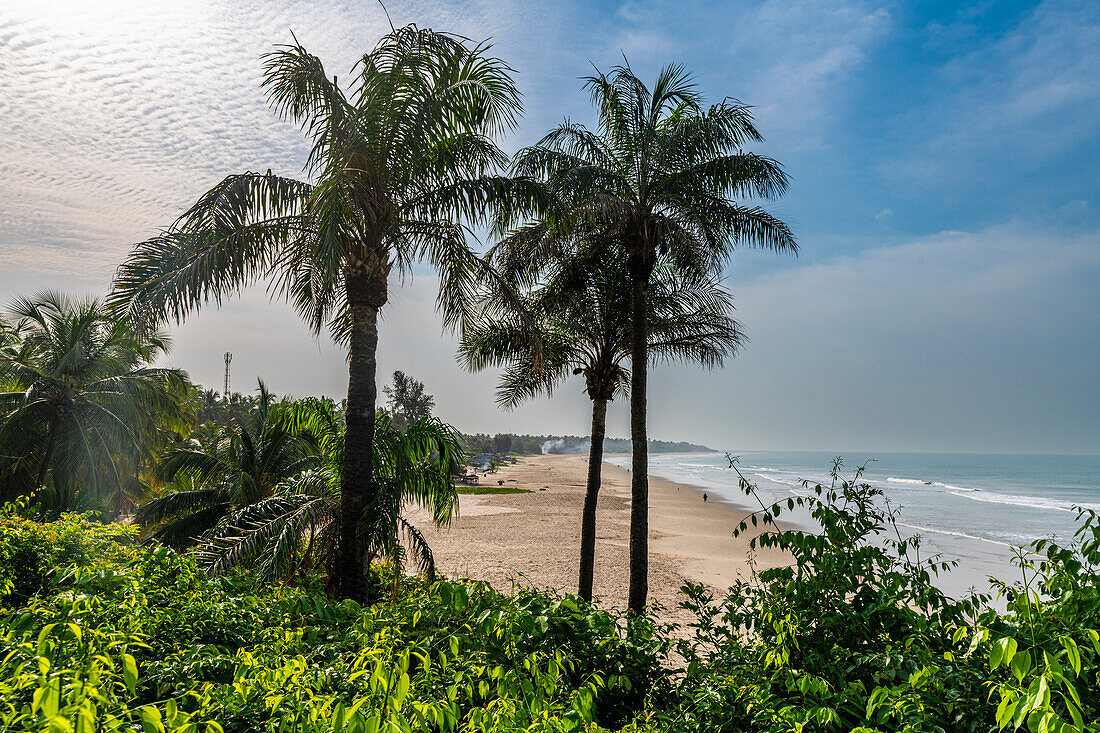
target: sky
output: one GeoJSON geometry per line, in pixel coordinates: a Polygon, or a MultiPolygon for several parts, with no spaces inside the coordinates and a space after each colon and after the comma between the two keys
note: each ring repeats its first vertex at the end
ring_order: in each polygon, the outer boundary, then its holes
{"type": "MultiPolygon", "coordinates": [[[[454,2],[389,0],[394,24],[412,23],[494,42],[494,51],[514,68],[526,111],[517,129],[500,142],[508,153],[533,142],[564,117],[588,123],[594,118],[579,78],[627,59],[644,80],[672,61],[689,67],[708,101],[732,97],[751,105],[766,142],[754,148],[782,161],[793,182],[786,198],[766,205],[794,228],[801,247],[798,257],[751,250],[735,252],[724,274],[751,342],[720,371],[663,363],[650,371],[650,435],[729,449],[1070,453],[1100,453],[1100,2],[881,3],[853,1],[454,2]]],[[[260,90],[260,55],[295,35],[339,77],[389,29],[377,0],[141,0],[5,0],[0,6],[0,301],[45,288],[103,295],[131,245],[157,232],[224,175],[251,169],[299,176],[308,150],[301,133],[271,113],[260,90]]],[[[496,373],[465,374],[454,361],[455,342],[434,312],[436,278],[426,266],[394,287],[383,315],[379,351],[380,382],[398,368],[425,382],[441,417],[465,431],[587,434],[591,410],[578,378],[545,399],[502,413],[493,402],[496,373]]],[[[324,336],[315,337],[260,285],[171,329],[175,347],[165,363],[184,368],[200,384],[221,387],[224,351],[233,352],[232,388],[248,392],[260,376],[276,393],[345,395],[346,356],[324,336]]],[[[609,414],[609,435],[628,435],[627,405],[615,403],[609,414]]]]}

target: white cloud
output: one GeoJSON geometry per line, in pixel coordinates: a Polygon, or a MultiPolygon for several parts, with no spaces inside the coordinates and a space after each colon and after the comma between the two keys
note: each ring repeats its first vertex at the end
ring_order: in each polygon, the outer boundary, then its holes
{"type": "Polygon", "coordinates": [[[955,185],[960,171],[966,171],[963,180],[1048,170],[1051,156],[1063,154],[1096,137],[1100,98],[1100,3],[1043,2],[1004,35],[978,39],[969,52],[953,56],[937,73],[937,85],[945,94],[933,108],[917,108],[910,113],[912,130],[927,133],[897,159],[888,159],[882,164],[888,178],[935,187],[955,185]]]}
{"type": "Polygon", "coordinates": [[[723,372],[704,376],[666,371],[666,388],[653,398],[655,420],[683,420],[692,437],[723,436],[726,446],[841,449],[1094,451],[1100,436],[1100,396],[1093,371],[1100,354],[1100,233],[1072,234],[1014,222],[976,232],[947,232],[830,261],[787,269],[734,286],[740,319],[747,325],[752,342],[744,353],[723,372]]]}
{"type": "MultiPolygon", "coordinates": [[[[330,73],[346,76],[357,59],[388,29],[380,7],[364,2],[253,1],[205,0],[198,2],[84,2],[9,0],[0,9],[0,146],[0,242],[6,266],[47,267],[57,275],[86,275],[90,272],[105,282],[131,244],[167,224],[200,193],[230,171],[272,169],[288,175],[299,175],[307,151],[300,133],[271,114],[260,88],[261,54],[291,39],[291,28],[308,48],[323,58],[330,73]]],[[[458,1],[440,4],[390,4],[396,23],[416,20],[481,39],[496,33],[506,36],[504,46],[518,43],[517,27],[551,26],[537,21],[541,11],[519,2],[467,4],[458,1]]],[[[497,52],[523,58],[514,47],[497,52]]],[[[523,53],[540,47],[532,42],[523,53]]]]}
{"type": "MultiPolygon", "coordinates": [[[[1100,394],[1095,385],[1095,365],[1100,358],[1100,234],[1061,233],[1015,222],[976,232],[947,232],[816,264],[799,265],[731,286],[751,340],[744,352],[719,372],[704,372],[694,367],[656,367],[650,381],[651,434],[658,438],[699,441],[720,448],[813,448],[833,450],[1092,451],[1100,440],[1100,394]]],[[[587,432],[590,407],[579,380],[568,381],[552,400],[538,399],[509,414],[493,405],[494,373],[466,374],[455,364],[455,339],[442,333],[434,308],[436,278],[425,276],[392,293],[380,328],[379,379],[384,383],[395,368],[413,372],[436,396],[439,414],[469,431],[587,432]]],[[[250,294],[219,312],[209,311],[178,329],[172,359],[206,384],[220,384],[223,351],[234,351],[234,387],[247,390],[259,374],[277,391],[342,395],[347,388],[344,355],[324,338],[315,342],[284,305],[268,303],[260,294],[250,294]]],[[[610,416],[610,434],[628,435],[626,404],[615,403],[610,416]]]]}

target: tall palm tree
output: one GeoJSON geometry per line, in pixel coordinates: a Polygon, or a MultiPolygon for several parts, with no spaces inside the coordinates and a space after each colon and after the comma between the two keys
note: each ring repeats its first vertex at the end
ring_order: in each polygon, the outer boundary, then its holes
{"type": "Polygon", "coordinates": [[[74,299],[55,291],[16,299],[9,307],[10,328],[0,350],[0,501],[42,490],[36,501],[47,514],[76,509],[120,509],[129,483],[143,461],[151,456],[165,431],[183,428],[187,420],[191,386],[184,371],[149,366],[169,349],[170,342],[164,334],[151,329],[138,336],[125,318],[116,317],[96,299],[74,299]]]}
{"type": "Polygon", "coordinates": [[[460,37],[409,26],[386,35],[355,67],[349,89],[327,74],[320,60],[295,43],[265,55],[263,88],[276,112],[300,125],[312,145],[306,168],[308,183],[267,172],[230,175],[201,198],[163,234],[139,245],[118,272],[116,298],[136,314],[151,313],[179,318],[210,299],[216,301],[252,282],[266,279],[277,294],[287,299],[316,333],[327,327],[349,350],[349,378],[340,517],[340,560],[335,571],[340,595],[367,602],[366,540],[356,529],[377,500],[371,457],[375,431],[377,319],[387,299],[391,270],[403,275],[416,260],[427,260],[439,269],[442,282],[438,300],[447,326],[457,325],[465,308],[464,293],[486,268],[467,246],[464,226],[480,217],[484,206],[494,198],[523,191],[523,182],[488,174],[507,161],[492,138],[513,126],[521,104],[505,63],[488,55],[488,45],[471,46],[460,37]]]}
{"type": "MultiPolygon", "coordinates": [[[[296,403],[289,422],[312,436],[324,459],[317,467],[284,482],[275,494],[228,515],[196,548],[200,562],[217,573],[239,565],[252,565],[263,579],[287,578],[302,570],[320,566],[331,567],[339,552],[340,471],[345,429],[343,414],[331,401],[310,399],[296,403]]],[[[409,502],[425,509],[437,527],[449,523],[458,511],[457,493],[452,480],[452,468],[462,455],[461,441],[454,429],[431,417],[417,418],[404,431],[397,429],[383,412],[377,413],[374,437],[374,474],[379,487],[379,500],[364,535],[370,557],[391,558],[397,579],[406,547],[419,568],[434,578],[436,561],[421,531],[403,516],[403,509],[409,502]]]]}
{"type": "MultiPolygon", "coordinates": [[[[797,244],[788,226],[761,208],[738,201],[744,197],[771,199],[784,194],[789,181],[777,161],[742,149],[745,144],[762,140],[747,107],[730,99],[706,108],[689,74],[681,66],[667,66],[659,75],[651,90],[625,64],[585,79],[599,122],[595,131],[567,120],[547,134],[539,143],[518,152],[513,170],[519,175],[540,178],[554,198],[554,206],[497,244],[492,256],[507,272],[532,274],[564,248],[608,247],[622,259],[630,274],[632,326],[631,349],[631,434],[633,446],[631,505],[629,610],[639,614],[644,609],[648,590],[648,469],[646,407],[648,336],[647,301],[653,270],[659,258],[667,258],[674,267],[697,272],[718,272],[736,244],[796,252],[797,244]]],[[[510,207],[499,216],[497,230],[505,230],[532,215],[522,207],[510,207]]]]}
{"type": "Polygon", "coordinates": [[[321,454],[313,440],[295,427],[288,417],[289,405],[277,403],[261,379],[258,386],[257,410],[249,421],[234,417],[228,423],[215,427],[212,435],[204,436],[201,430],[187,443],[171,450],[162,458],[157,477],[167,485],[160,496],[144,504],[138,509],[137,516],[149,537],[176,547],[189,546],[231,512],[272,496],[282,483],[321,463],[321,454]]]}
{"type": "MultiPolygon", "coordinates": [[[[596,509],[600,486],[608,401],[627,392],[630,374],[625,364],[631,353],[630,275],[622,260],[596,249],[596,258],[574,258],[558,263],[542,286],[530,292],[524,299],[541,341],[541,354],[533,351],[527,328],[512,316],[467,327],[460,348],[460,360],[466,368],[477,371],[490,366],[505,366],[498,391],[498,404],[508,409],[543,392],[548,395],[570,375],[582,375],[593,408],[587,484],[582,517],[578,594],[587,601],[592,597],[596,531],[596,509]]],[[[708,368],[718,366],[745,340],[739,324],[729,316],[732,306],[730,295],[715,279],[676,269],[663,262],[657,266],[647,302],[649,350],[655,357],[699,362],[708,368]]]]}

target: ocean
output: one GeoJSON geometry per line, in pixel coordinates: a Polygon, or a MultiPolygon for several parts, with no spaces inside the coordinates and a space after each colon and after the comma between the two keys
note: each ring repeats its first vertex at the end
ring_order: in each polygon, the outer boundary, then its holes
{"type": "MultiPolygon", "coordinates": [[[[1044,537],[1068,544],[1076,527],[1075,505],[1100,511],[1100,456],[897,453],[852,453],[844,454],[843,476],[850,476],[857,466],[867,461],[864,479],[900,510],[899,527],[905,533],[922,535],[922,556],[937,555],[961,562],[958,569],[939,581],[944,590],[957,594],[972,587],[987,592],[989,575],[1008,580],[1019,579],[1019,571],[1011,567],[1012,548],[1044,537]]],[[[808,493],[800,484],[802,478],[827,485],[834,454],[819,452],[729,451],[739,457],[739,467],[747,479],[758,487],[762,501],[768,502],[808,493]]],[[[751,500],[738,487],[737,477],[723,453],[702,454],[650,454],[650,474],[701,488],[711,499],[749,507],[751,500]]],[[[630,457],[612,457],[608,462],[630,469],[630,457]]],[[[794,514],[794,524],[809,527],[810,518],[794,514]]]]}

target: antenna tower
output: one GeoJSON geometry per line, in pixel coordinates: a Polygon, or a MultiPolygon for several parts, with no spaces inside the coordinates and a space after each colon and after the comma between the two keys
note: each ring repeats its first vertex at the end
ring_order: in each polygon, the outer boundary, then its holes
{"type": "Polygon", "coordinates": [[[224,386],[223,394],[228,397],[230,393],[230,366],[233,354],[227,351],[224,356],[225,367],[224,386]]]}

